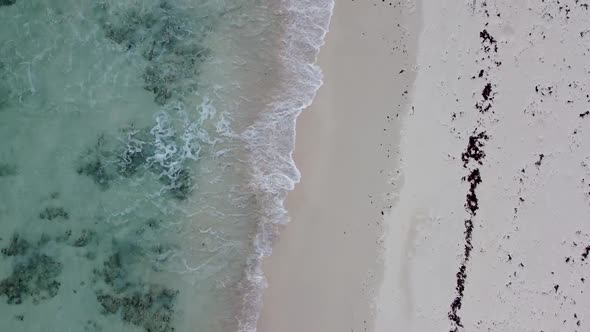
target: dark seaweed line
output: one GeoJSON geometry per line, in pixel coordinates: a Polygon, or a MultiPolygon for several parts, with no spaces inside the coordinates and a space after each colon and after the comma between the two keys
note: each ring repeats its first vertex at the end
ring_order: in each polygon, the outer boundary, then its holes
{"type": "MultiPolygon", "coordinates": [[[[467,278],[467,268],[471,258],[471,254],[474,247],[472,243],[474,224],[474,220],[479,209],[479,203],[477,195],[477,188],[482,182],[480,170],[478,166],[481,166],[486,155],[483,149],[485,143],[490,138],[484,130],[477,127],[469,138],[465,151],[460,155],[464,168],[469,171],[468,175],[463,177],[461,181],[467,181],[469,184],[469,189],[466,195],[465,209],[469,216],[464,222],[464,248],[463,257],[456,276],[456,296],[451,303],[448,317],[451,322],[451,327],[450,332],[458,332],[460,328],[464,327],[458,312],[462,307],[467,278]],[[475,167],[468,167],[473,164],[475,167]]],[[[501,65],[501,62],[495,61],[490,54],[495,55],[498,50],[497,42],[495,38],[490,35],[488,31],[485,29],[480,32],[481,46],[482,51],[487,55],[487,59],[497,67],[501,65]]],[[[486,75],[484,86],[481,95],[481,100],[476,103],[475,108],[482,116],[488,112],[492,107],[494,96],[492,92],[492,85],[488,79],[488,75],[486,75]]],[[[479,75],[480,78],[484,76],[484,70],[482,69],[479,75]]],[[[493,67],[489,65],[488,70],[493,67]]]]}

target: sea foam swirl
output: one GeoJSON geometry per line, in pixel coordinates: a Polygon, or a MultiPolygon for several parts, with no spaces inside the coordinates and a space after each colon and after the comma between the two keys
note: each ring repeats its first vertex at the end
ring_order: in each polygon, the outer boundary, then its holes
{"type": "Polygon", "coordinates": [[[295,127],[297,118],[305,108],[309,106],[323,83],[321,70],[316,63],[318,54],[327,33],[334,6],[334,0],[282,0],[281,5],[281,13],[285,18],[285,24],[283,40],[279,54],[284,73],[279,92],[274,97],[261,117],[241,135],[249,152],[249,162],[254,175],[250,184],[257,196],[260,218],[257,225],[257,233],[253,240],[254,251],[248,258],[241,312],[239,319],[239,332],[256,332],[256,325],[262,306],[262,292],[268,286],[262,270],[262,259],[271,254],[273,240],[276,235],[278,225],[288,223],[288,216],[284,204],[286,196],[300,180],[300,174],[292,157],[296,137],[295,127]]]}

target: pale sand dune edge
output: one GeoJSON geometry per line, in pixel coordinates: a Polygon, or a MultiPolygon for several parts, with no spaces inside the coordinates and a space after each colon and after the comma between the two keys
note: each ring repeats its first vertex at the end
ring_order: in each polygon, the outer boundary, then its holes
{"type": "Polygon", "coordinates": [[[406,119],[401,144],[404,185],[397,203],[388,217],[384,280],[377,304],[376,331],[590,331],[590,257],[590,80],[590,12],[586,1],[454,1],[424,0],[421,5],[424,24],[419,40],[416,78],[411,112],[406,119]]]}
{"type": "Polygon", "coordinates": [[[297,123],[297,138],[294,156],[303,178],[286,202],[292,220],[281,232],[272,254],[263,264],[269,286],[264,295],[263,310],[257,327],[260,332],[326,332],[371,331],[374,319],[372,304],[382,276],[382,268],[378,262],[383,230],[383,213],[393,204],[397,185],[397,172],[399,129],[406,110],[413,80],[414,43],[407,29],[416,23],[412,19],[416,8],[386,2],[337,1],[326,44],[320,52],[319,63],[323,70],[325,84],[320,90],[312,106],[302,114],[297,123]]]}

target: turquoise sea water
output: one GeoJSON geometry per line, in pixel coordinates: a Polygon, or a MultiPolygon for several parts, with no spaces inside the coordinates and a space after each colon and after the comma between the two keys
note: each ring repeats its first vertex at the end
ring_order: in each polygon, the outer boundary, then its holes
{"type": "Polygon", "coordinates": [[[260,260],[270,253],[270,245],[275,235],[275,225],[287,221],[282,201],[300,177],[291,158],[294,136],[294,118],[310,103],[321,82],[320,70],[312,64],[324,37],[333,5],[331,1],[259,0],[0,0],[0,285],[0,331],[153,331],[254,331],[265,281],[260,269],[260,260]]]}

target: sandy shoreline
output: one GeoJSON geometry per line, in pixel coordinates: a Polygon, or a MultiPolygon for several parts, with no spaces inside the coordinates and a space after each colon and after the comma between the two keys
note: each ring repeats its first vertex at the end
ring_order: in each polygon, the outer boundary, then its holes
{"type": "Polygon", "coordinates": [[[326,80],[313,105],[299,118],[295,156],[303,180],[287,200],[292,222],[284,229],[265,268],[269,284],[259,325],[259,332],[292,331],[329,332],[352,331],[585,331],[590,317],[590,270],[590,154],[589,39],[590,5],[580,1],[547,2],[464,1],[408,0],[399,6],[392,3],[337,2],[327,44],[319,54],[326,80]]]}
{"type": "Polygon", "coordinates": [[[413,43],[403,23],[411,15],[413,8],[382,3],[337,2],[326,44],[320,52],[319,63],[324,73],[325,81],[311,107],[298,118],[296,148],[293,156],[302,175],[302,181],[287,198],[287,206],[292,222],[282,229],[271,257],[265,260],[264,267],[269,286],[264,295],[263,310],[258,326],[261,332],[372,330],[373,316],[372,306],[381,278],[381,266],[378,260],[383,232],[382,213],[395,202],[392,193],[398,185],[396,180],[397,144],[401,119],[407,108],[407,100],[413,79],[413,43]]]}

